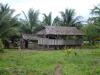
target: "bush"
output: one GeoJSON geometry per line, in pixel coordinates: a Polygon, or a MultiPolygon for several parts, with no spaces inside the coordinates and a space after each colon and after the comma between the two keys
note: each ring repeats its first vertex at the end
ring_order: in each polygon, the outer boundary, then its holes
{"type": "Polygon", "coordinates": [[[95,45],[92,45],[88,43],[84,43],[82,47],[83,48],[87,48],[91,49],[100,48],[100,42],[97,43],[93,44],[95,45]]]}
{"type": "Polygon", "coordinates": [[[76,57],[77,53],[75,50],[76,49],[69,48],[65,48],[64,50],[65,56],[69,56],[70,54],[74,54],[76,57]]]}
{"type": "Polygon", "coordinates": [[[4,69],[0,69],[0,75],[10,75],[8,71],[4,69]]]}

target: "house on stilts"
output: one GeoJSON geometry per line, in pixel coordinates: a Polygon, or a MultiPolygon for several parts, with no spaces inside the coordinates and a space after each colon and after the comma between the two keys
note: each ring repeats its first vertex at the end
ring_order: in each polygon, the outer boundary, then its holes
{"type": "Polygon", "coordinates": [[[75,27],[71,27],[57,26],[45,26],[43,27],[38,29],[37,27],[36,31],[33,32],[33,34],[22,34],[22,39],[20,40],[22,40],[21,44],[22,48],[29,48],[33,49],[40,48],[45,48],[43,49],[48,48],[60,49],[66,47],[72,47],[81,46],[83,42],[83,35],[84,35],[80,30],[75,27]]]}

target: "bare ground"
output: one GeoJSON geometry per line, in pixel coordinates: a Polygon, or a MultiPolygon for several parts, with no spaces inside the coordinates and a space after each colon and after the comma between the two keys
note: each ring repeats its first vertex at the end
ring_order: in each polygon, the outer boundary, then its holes
{"type": "Polygon", "coordinates": [[[62,67],[61,64],[57,64],[57,67],[56,65],[54,75],[62,75],[61,68],[62,67]]]}

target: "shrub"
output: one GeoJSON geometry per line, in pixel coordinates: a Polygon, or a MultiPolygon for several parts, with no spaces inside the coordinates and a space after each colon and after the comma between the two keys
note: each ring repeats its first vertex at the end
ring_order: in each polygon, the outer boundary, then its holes
{"type": "Polygon", "coordinates": [[[10,75],[8,71],[5,69],[0,69],[0,75],[10,75]]]}
{"type": "Polygon", "coordinates": [[[65,48],[64,50],[65,56],[69,56],[70,54],[74,54],[76,57],[77,53],[75,50],[76,49],[69,48],[65,48]]]}
{"type": "Polygon", "coordinates": [[[71,55],[72,49],[68,49],[66,48],[64,49],[65,53],[65,57],[67,54],[69,56],[70,53],[71,55]]]}
{"type": "Polygon", "coordinates": [[[91,49],[100,48],[100,42],[97,43],[93,44],[95,45],[92,45],[88,43],[84,43],[82,47],[82,48],[86,48],[91,49]]]}

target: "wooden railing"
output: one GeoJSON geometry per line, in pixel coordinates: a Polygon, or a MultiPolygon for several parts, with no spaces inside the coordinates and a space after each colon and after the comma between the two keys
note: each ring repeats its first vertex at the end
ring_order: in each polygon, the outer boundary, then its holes
{"type": "Polygon", "coordinates": [[[57,39],[49,39],[45,38],[41,38],[39,39],[38,40],[38,44],[43,45],[81,45],[82,44],[82,40],[81,39],[77,40],[69,40],[57,39]]]}

